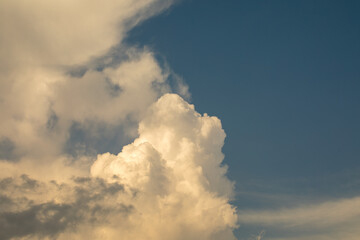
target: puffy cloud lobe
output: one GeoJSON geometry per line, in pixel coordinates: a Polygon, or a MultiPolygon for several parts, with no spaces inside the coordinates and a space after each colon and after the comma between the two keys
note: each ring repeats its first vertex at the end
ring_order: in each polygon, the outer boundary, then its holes
{"type": "Polygon", "coordinates": [[[105,122],[112,123],[123,120],[128,115],[138,118],[140,114],[146,110],[148,106],[158,98],[161,93],[166,92],[170,90],[166,83],[166,78],[154,57],[152,53],[145,51],[129,54],[130,59],[121,63],[115,67],[108,67],[101,71],[89,70],[80,78],[68,78],[56,84],[54,88],[53,110],[63,118],[75,121],[82,122],[88,119],[100,119],[105,122]],[[157,84],[159,87],[156,89],[152,86],[157,84]]]}
{"type": "MultiPolygon", "coordinates": [[[[171,90],[166,82],[166,77],[150,52],[138,52],[129,54],[129,60],[121,62],[118,66],[106,68],[102,71],[89,70],[80,78],[72,77],[56,72],[49,72],[42,70],[28,72],[24,75],[20,74],[15,79],[13,85],[8,94],[2,96],[7,100],[0,102],[3,124],[0,128],[0,134],[8,141],[3,141],[1,150],[4,157],[20,156],[24,155],[38,158],[61,153],[63,145],[68,138],[67,133],[73,123],[99,122],[115,128],[127,122],[138,122],[149,105],[157,99],[163,93],[171,90]],[[7,142],[13,143],[13,149],[9,149],[7,142]]],[[[135,130],[128,127],[126,134],[133,138],[135,130]]]]}
{"type": "Polygon", "coordinates": [[[237,219],[234,207],[227,203],[233,194],[233,185],[225,176],[226,168],[220,165],[223,159],[221,151],[225,135],[220,122],[216,117],[202,116],[194,110],[194,106],[189,104],[176,94],[166,94],[159,99],[149,110],[147,114],[140,123],[139,136],[133,143],[128,145],[117,155],[107,153],[99,155],[91,170],[92,176],[106,178],[109,182],[120,181],[130,188],[139,189],[138,198],[133,204],[142,217],[134,223],[142,238],[151,239],[183,239],[185,235],[179,235],[181,232],[186,235],[186,239],[217,239],[217,234],[222,233],[222,239],[233,239],[232,229],[236,227],[237,219]],[[163,223],[167,223],[166,230],[163,223]]]}
{"type": "MultiPolygon", "coordinates": [[[[137,124],[146,108],[165,92],[172,91],[166,82],[167,74],[161,68],[149,50],[133,48],[122,43],[127,31],[145,19],[158,13],[167,8],[173,2],[169,0],[147,0],[133,1],[129,0],[87,1],[50,1],[36,0],[31,2],[25,1],[6,1],[0,1],[0,26],[3,33],[0,37],[0,97],[0,110],[2,123],[0,127],[0,156],[2,160],[16,160],[24,158],[43,159],[64,154],[64,148],[70,136],[69,131],[74,123],[90,125],[102,124],[109,128],[117,129],[129,122],[137,124]],[[76,77],[69,74],[70,70],[79,67],[84,72],[76,77]],[[123,56],[115,61],[118,51],[123,56]]],[[[127,139],[132,139],[136,133],[136,127],[124,127],[127,139]]],[[[89,131],[97,131],[92,127],[89,131]]]]}

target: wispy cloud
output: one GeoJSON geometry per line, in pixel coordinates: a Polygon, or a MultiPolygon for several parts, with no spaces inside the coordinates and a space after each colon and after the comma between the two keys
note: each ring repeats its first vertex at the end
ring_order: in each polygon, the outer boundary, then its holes
{"type": "Polygon", "coordinates": [[[267,230],[267,239],[301,239],[305,240],[312,239],[358,239],[360,232],[358,227],[360,224],[360,197],[342,199],[328,201],[316,204],[309,204],[291,208],[285,208],[274,210],[270,210],[254,211],[250,210],[244,211],[239,211],[239,222],[244,225],[261,226],[267,230]]]}

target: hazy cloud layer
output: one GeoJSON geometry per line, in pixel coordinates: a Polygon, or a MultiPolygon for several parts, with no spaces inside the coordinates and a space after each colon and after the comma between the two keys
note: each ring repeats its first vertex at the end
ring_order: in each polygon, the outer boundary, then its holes
{"type": "Polygon", "coordinates": [[[289,240],[304,240],[317,239],[324,240],[349,239],[354,240],[359,238],[360,232],[358,226],[360,226],[360,197],[352,198],[335,200],[314,204],[309,204],[291,208],[282,208],[275,210],[270,210],[252,211],[248,210],[239,212],[239,223],[244,226],[254,226],[261,227],[267,231],[264,239],[289,240]]]}

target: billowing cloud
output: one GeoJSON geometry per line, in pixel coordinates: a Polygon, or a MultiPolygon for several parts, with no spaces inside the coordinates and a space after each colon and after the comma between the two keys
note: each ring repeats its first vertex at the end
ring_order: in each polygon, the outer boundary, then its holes
{"type": "Polygon", "coordinates": [[[229,202],[233,196],[233,183],[226,178],[226,166],[222,165],[223,155],[221,151],[225,136],[219,119],[197,113],[194,108],[173,91],[186,98],[190,97],[186,83],[167,66],[159,64],[150,49],[133,47],[123,42],[127,32],[136,25],[168,8],[174,1],[162,0],[55,1],[36,0],[32,1],[0,1],[0,26],[2,30],[0,37],[0,117],[0,239],[7,239],[155,239],[201,239],[206,240],[235,239],[232,230],[237,227],[237,215],[235,209],[229,202]]]}
{"type": "Polygon", "coordinates": [[[136,1],[128,0],[112,0],[102,1],[94,0],[88,1],[84,0],[72,1],[68,0],[58,1],[35,0],[30,2],[21,0],[17,1],[5,0],[0,2],[0,27],[3,33],[0,37],[2,69],[12,70],[11,67],[18,66],[32,66],[45,64],[49,67],[56,65],[71,65],[82,64],[91,58],[103,55],[113,46],[120,43],[129,29],[145,19],[160,12],[171,4],[172,0],[140,0],[136,1]]]}
{"type": "Polygon", "coordinates": [[[223,158],[221,151],[225,135],[220,122],[216,117],[202,116],[194,110],[194,106],[189,104],[176,94],[166,94],[150,107],[140,123],[138,138],[128,145],[117,155],[109,153],[100,154],[92,166],[90,177],[76,177],[69,181],[59,183],[55,181],[46,182],[33,179],[26,175],[4,178],[0,183],[3,201],[0,217],[3,239],[10,239],[14,237],[31,236],[35,239],[39,237],[55,237],[59,239],[86,239],[90,236],[94,239],[115,239],[119,236],[125,239],[185,239],[235,239],[231,231],[237,226],[237,215],[234,207],[228,203],[233,194],[233,184],[226,177],[226,167],[221,165],[223,158]]]}
{"type": "MultiPolygon", "coordinates": [[[[160,67],[150,50],[131,47],[123,43],[127,31],[145,19],[159,13],[171,5],[172,0],[147,0],[133,1],[129,0],[113,1],[72,1],[50,2],[41,0],[31,1],[5,1],[0,2],[0,25],[2,32],[0,39],[0,80],[0,107],[2,123],[0,129],[0,156],[5,160],[15,161],[24,158],[41,159],[61,155],[71,135],[69,131],[74,125],[80,126],[88,131],[96,131],[93,127],[89,130],[88,125],[124,130],[124,136],[118,147],[136,137],[136,125],[147,107],[165,92],[172,91],[166,81],[169,71],[160,67]],[[122,126],[125,121],[127,126],[122,126]]],[[[79,148],[78,152],[85,152],[79,148]]]]}
{"type": "Polygon", "coordinates": [[[234,208],[228,203],[233,193],[233,185],[225,176],[226,168],[220,166],[223,158],[221,151],[225,135],[221,127],[220,121],[216,117],[202,116],[194,110],[193,106],[188,104],[177,95],[166,94],[162,97],[150,108],[148,113],[140,123],[139,136],[133,143],[124,147],[118,155],[106,154],[99,155],[91,170],[93,176],[107,179],[111,181],[118,180],[133,189],[139,189],[139,203],[134,206],[141,212],[141,225],[146,229],[137,229],[143,235],[138,239],[215,239],[221,233],[222,239],[234,239],[231,230],[236,227],[237,217],[234,208]],[[152,233],[150,235],[147,229],[151,229],[152,233]],[[164,222],[168,223],[164,230],[164,222]]]}

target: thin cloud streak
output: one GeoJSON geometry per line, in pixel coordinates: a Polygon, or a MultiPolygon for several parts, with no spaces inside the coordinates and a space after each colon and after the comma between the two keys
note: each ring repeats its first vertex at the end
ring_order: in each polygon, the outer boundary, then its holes
{"type": "Polygon", "coordinates": [[[288,208],[283,208],[275,210],[264,210],[260,211],[252,210],[239,211],[239,221],[241,225],[254,226],[261,226],[267,229],[268,239],[300,239],[304,240],[313,239],[357,239],[360,233],[358,227],[360,224],[360,197],[354,197],[354,198],[334,200],[312,205],[303,205],[298,207],[288,208]],[[285,234],[287,237],[280,237],[285,234]]]}

